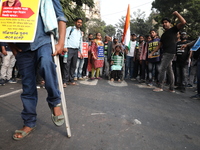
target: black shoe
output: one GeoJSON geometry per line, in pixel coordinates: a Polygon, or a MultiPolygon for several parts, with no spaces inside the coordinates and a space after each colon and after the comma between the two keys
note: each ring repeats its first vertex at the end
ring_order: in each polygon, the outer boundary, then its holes
{"type": "Polygon", "coordinates": [[[198,94],[195,95],[190,97],[191,98],[196,100],[200,100],[200,95],[198,94]]]}
{"type": "Polygon", "coordinates": [[[6,81],[4,79],[0,79],[0,85],[3,85],[1,86],[5,85],[6,81]]]}

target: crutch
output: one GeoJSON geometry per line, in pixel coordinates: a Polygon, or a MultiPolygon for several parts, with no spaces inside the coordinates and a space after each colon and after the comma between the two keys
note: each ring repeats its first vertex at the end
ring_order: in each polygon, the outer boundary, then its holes
{"type": "MultiPolygon", "coordinates": [[[[67,107],[65,97],[63,86],[63,84],[62,80],[60,67],[59,56],[54,56],[54,61],[56,65],[56,69],[58,81],[59,89],[61,93],[61,99],[63,111],[64,116],[65,120],[66,128],[67,132],[67,136],[70,137],[71,137],[71,133],[69,121],[68,116],[67,107]]],[[[53,54],[55,51],[55,43],[54,36],[55,35],[51,34],[51,39],[53,54]]]]}

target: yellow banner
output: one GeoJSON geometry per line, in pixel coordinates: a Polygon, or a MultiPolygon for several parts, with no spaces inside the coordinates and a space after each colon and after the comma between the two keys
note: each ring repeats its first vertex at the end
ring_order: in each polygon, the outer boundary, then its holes
{"type": "Polygon", "coordinates": [[[4,0],[0,2],[0,42],[33,42],[34,40],[36,30],[37,26],[37,21],[39,9],[40,0],[33,0],[29,1],[25,0],[4,0]]]}

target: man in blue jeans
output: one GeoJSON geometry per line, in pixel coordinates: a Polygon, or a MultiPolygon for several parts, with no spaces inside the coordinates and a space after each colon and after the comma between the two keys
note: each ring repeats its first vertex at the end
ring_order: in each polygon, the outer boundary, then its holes
{"type": "MultiPolygon", "coordinates": [[[[61,110],[60,106],[61,100],[60,96],[60,92],[58,89],[58,84],[56,71],[56,67],[52,59],[52,51],[50,35],[45,33],[43,21],[40,12],[38,16],[38,21],[35,39],[33,43],[22,43],[12,44],[12,49],[15,55],[16,53],[17,64],[19,71],[20,75],[22,75],[22,85],[23,91],[21,95],[22,102],[24,107],[21,116],[24,121],[24,125],[20,130],[16,130],[13,136],[13,140],[21,140],[34,130],[36,126],[36,115],[37,117],[36,108],[38,97],[37,98],[36,80],[37,66],[39,63],[40,67],[39,72],[41,76],[45,81],[45,87],[48,93],[47,100],[48,104],[51,109],[52,113],[52,120],[57,126],[61,126],[64,122],[64,117],[61,110]]],[[[61,54],[64,48],[64,44],[66,29],[66,23],[67,21],[64,16],[61,5],[59,0],[52,0],[56,16],[58,21],[59,33],[59,38],[58,42],[55,46],[56,50],[53,56],[61,54]]]]}
{"type": "Polygon", "coordinates": [[[155,49],[148,57],[151,58],[154,53],[158,51],[161,47],[162,45],[163,50],[163,54],[160,67],[159,74],[159,87],[154,89],[153,91],[158,92],[164,91],[163,90],[166,72],[169,76],[169,80],[170,84],[169,89],[170,92],[174,92],[174,76],[172,68],[172,61],[176,53],[176,45],[177,33],[186,23],[185,19],[176,11],[172,13],[177,17],[180,22],[180,23],[175,26],[171,28],[171,21],[167,18],[162,19],[163,29],[164,27],[165,31],[161,37],[160,41],[158,45],[155,49]]]}
{"type": "Polygon", "coordinates": [[[137,43],[136,39],[137,37],[133,32],[131,35],[131,39],[128,46],[128,49],[126,49],[126,57],[125,72],[125,79],[129,78],[128,77],[128,73],[131,80],[133,78],[133,74],[134,70],[133,71],[134,66],[133,57],[134,57],[134,53],[137,43]]]}

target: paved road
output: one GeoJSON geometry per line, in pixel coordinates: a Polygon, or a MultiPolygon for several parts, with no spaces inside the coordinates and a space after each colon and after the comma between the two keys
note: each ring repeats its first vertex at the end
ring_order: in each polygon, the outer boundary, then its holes
{"type": "Polygon", "coordinates": [[[65,127],[56,127],[52,122],[50,118],[50,111],[45,100],[46,94],[45,89],[38,89],[38,94],[39,98],[37,110],[38,114],[37,126],[36,130],[27,137],[21,141],[15,141],[11,139],[14,130],[22,128],[23,123],[20,116],[22,105],[20,100],[21,84],[9,84],[0,87],[0,121],[1,125],[0,132],[0,150],[83,150],[186,150],[200,150],[200,101],[196,100],[192,100],[188,97],[195,94],[192,89],[188,89],[186,93],[182,94],[178,93],[170,93],[166,91],[159,93],[154,92],[144,84],[139,84],[135,81],[128,81],[121,83],[111,83],[105,80],[95,81],[90,82],[86,81],[81,81],[78,86],[68,86],[65,91],[72,135],[72,137],[67,139],[65,127]]]}

